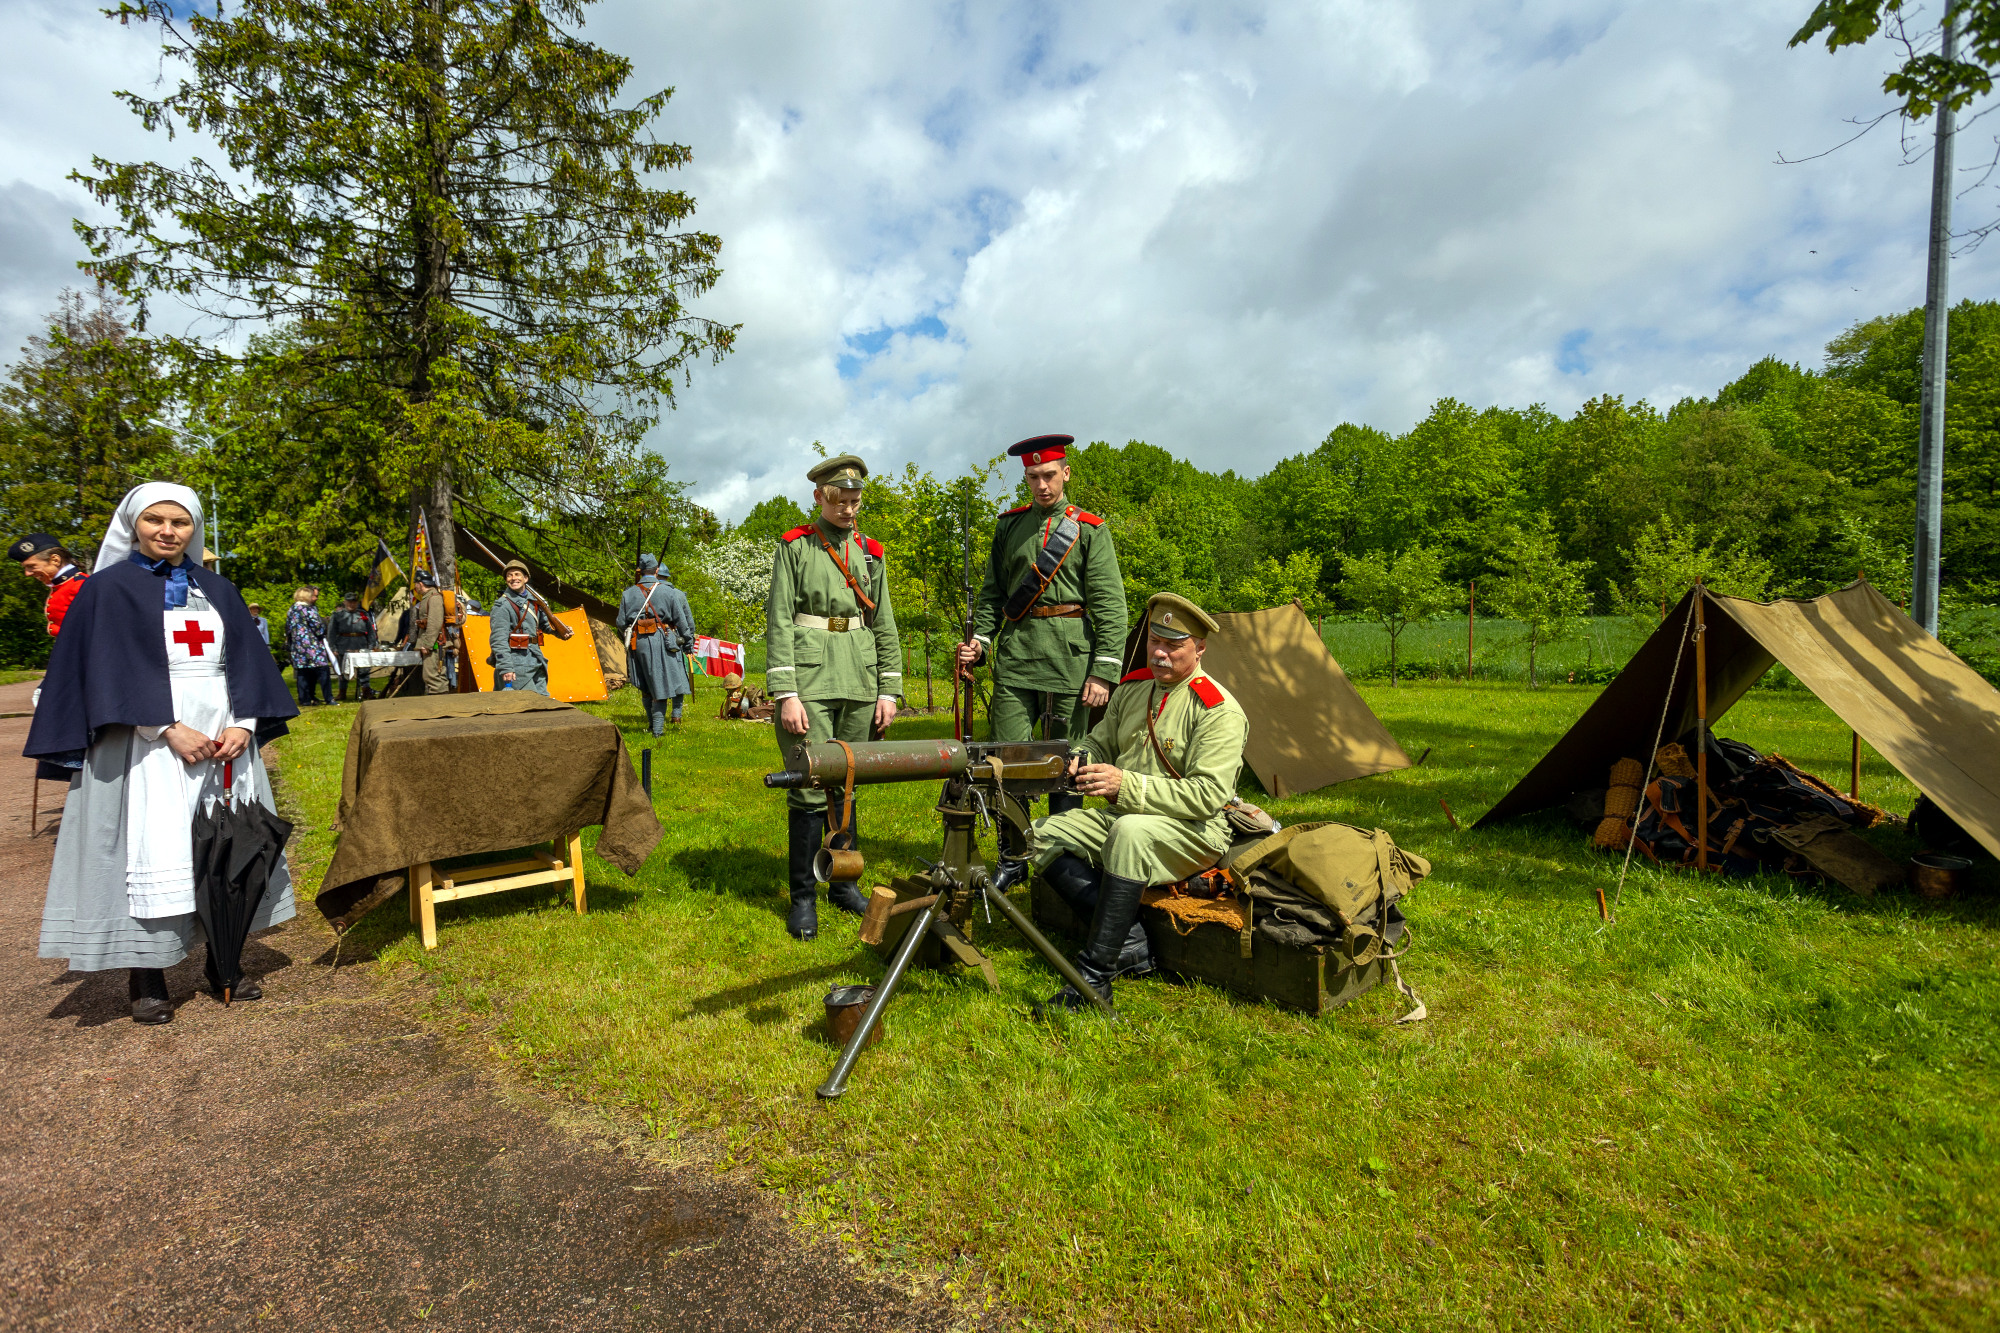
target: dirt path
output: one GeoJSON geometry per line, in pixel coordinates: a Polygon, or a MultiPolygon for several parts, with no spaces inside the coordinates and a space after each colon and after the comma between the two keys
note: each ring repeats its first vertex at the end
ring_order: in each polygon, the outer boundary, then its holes
{"type": "MultiPolygon", "coordinates": [[[[35,955],[53,831],[29,831],[29,763],[18,757],[28,720],[0,719],[0,1234],[0,1327],[75,1330],[192,1330],[254,1327],[356,1331],[409,1324],[455,1329],[872,1330],[949,1328],[947,1314],[856,1278],[834,1253],[800,1246],[760,1195],[693,1170],[670,1171],[563,1132],[419,1021],[419,989],[384,984],[366,968],[327,966],[330,935],[303,904],[301,917],[251,945],[268,998],[226,1010],[200,990],[200,953],[168,974],[178,1013],[173,1023],[151,1029],[130,1023],[124,973],[79,974],[35,955]]],[[[31,686],[0,687],[0,712],[25,711],[31,686]]],[[[60,803],[61,788],[44,783],[44,800],[60,803]]]]}

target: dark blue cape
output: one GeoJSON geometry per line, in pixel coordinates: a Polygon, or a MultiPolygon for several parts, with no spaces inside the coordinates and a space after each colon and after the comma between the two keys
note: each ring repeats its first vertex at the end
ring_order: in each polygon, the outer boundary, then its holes
{"type": "MultiPolygon", "coordinates": [[[[102,728],[113,725],[161,726],[175,721],[163,626],[163,575],[123,560],[88,578],[70,606],[55,642],[23,754],[31,758],[58,760],[80,758],[102,728]]],[[[220,575],[200,569],[196,581],[224,624],[225,673],[231,708],[236,716],[258,718],[257,741],[260,745],[287,733],[286,721],[300,712],[236,588],[220,575]]]]}

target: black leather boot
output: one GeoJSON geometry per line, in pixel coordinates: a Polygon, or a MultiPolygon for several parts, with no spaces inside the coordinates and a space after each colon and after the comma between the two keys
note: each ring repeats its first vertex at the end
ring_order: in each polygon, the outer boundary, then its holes
{"type": "MultiPolygon", "coordinates": [[[[829,882],[827,894],[829,903],[840,910],[857,916],[865,913],[866,901],[852,882],[829,882]]],[[[850,815],[847,828],[831,840],[830,847],[836,850],[854,850],[858,844],[858,802],[850,815]]],[[[837,811],[830,796],[828,810],[829,818],[838,818],[837,811]]]]}
{"type": "Polygon", "coordinates": [[[819,849],[824,827],[824,811],[800,809],[788,805],[788,887],[791,904],[786,927],[790,936],[803,941],[815,940],[817,935],[817,885],[813,872],[813,859],[819,849]]]}
{"type": "MultiPolygon", "coordinates": [[[[1079,918],[1095,918],[1100,892],[1101,872],[1073,853],[1063,853],[1043,871],[1043,877],[1079,918]]],[[[1136,913],[1119,956],[1114,975],[1147,975],[1157,970],[1157,963],[1152,954],[1149,941],[1136,913]]]]}
{"type": "MultiPolygon", "coordinates": [[[[1146,886],[1143,882],[1105,873],[1101,879],[1096,910],[1084,947],[1074,959],[1085,981],[1106,1001],[1111,1000],[1112,980],[1125,973],[1125,958],[1132,934],[1137,929],[1141,896],[1146,886]]],[[[1038,1014],[1050,1010],[1079,1011],[1094,1007],[1087,998],[1067,984],[1036,1010],[1038,1014]]],[[[1150,949],[1146,960],[1150,966],[1150,949]]]]}
{"type": "Polygon", "coordinates": [[[162,968],[130,968],[128,982],[132,1020],[136,1023],[154,1025],[170,1022],[174,1014],[162,968]]]}

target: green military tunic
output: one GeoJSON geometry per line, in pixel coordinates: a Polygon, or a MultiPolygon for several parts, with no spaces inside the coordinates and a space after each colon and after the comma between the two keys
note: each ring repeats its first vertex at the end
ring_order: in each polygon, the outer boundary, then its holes
{"type": "MultiPolygon", "coordinates": [[[[800,744],[836,739],[867,741],[875,704],[881,696],[902,696],[901,648],[889,594],[884,551],[880,544],[855,532],[834,527],[821,519],[786,532],[779,540],[767,604],[767,688],[775,700],[795,693],[806,708],[811,729],[799,737],[776,725],[781,753],[788,754],[800,744]],[[872,628],[864,623],[865,610],[827,546],[831,545],[875,606],[872,628]]],[[[825,792],[793,789],[787,797],[794,807],[817,810],[826,804],[825,792]]]]}
{"type": "Polygon", "coordinates": [[[1153,885],[1180,880],[1214,863],[1231,840],[1223,809],[1234,798],[1248,732],[1247,715],[1231,693],[1198,671],[1185,683],[1163,692],[1149,671],[1134,672],[1117,687],[1102,719],[1082,744],[1095,762],[1112,764],[1124,772],[1117,804],[1065,812],[1036,821],[1033,860],[1041,868],[1067,850],[1111,874],[1153,885]],[[1148,712],[1155,713],[1154,734],[1179,777],[1174,777],[1148,740],[1148,712]]]}
{"type": "Polygon", "coordinates": [[[1049,735],[1067,735],[1067,723],[1086,677],[1094,676],[1108,684],[1118,679],[1127,625],[1127,609],[1123,584],[1110,531],[1097,516],[1070,504],[1060,511],[1029,504],[1000,515],[974,614],[974,635],[987,647],[995,681],[992,720],[994,740],[1030,740],[1034,721],[1047,709],[1061,726],[1049,735]],[[1004,619],[1004,608],[1013,591],[1033,569],[1035,558],[1064,512],[1079,520],[1079,539],[1034,606],[1038,609],[1080,604],[1083,615],[1036,616],[1032,611],[1011,624],[1004,619]]]}

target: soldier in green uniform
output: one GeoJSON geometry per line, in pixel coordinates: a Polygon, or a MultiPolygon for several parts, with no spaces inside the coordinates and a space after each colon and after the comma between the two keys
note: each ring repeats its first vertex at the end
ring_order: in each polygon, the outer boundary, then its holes
{"type": "MultiPolygon", "coordinates": [[[[1071,470],[1065,455],[1072,436],[1047,434],[1011,445],[1008,455],[1021,458],[1033,503],[1000,514],[974,613],[974,642],[958,649],[959,664],[969,667],[990,656],[995,666],[991,732],[995,741],[1027,741],[1039,720],[1048,739],[1067,737],[1076,705],[1091,709],[1104,705],[1120,669],[1127,625],[1127,604],[1111,534],[1101,518],[1064,501],[1071,470]]],[[[1049,798],[1051,814],[1081,807],[1081,798],[1057,793],[1049,798]]]]}
{"type": "MultiPolygon", "coordinates": [[[[883,547],[855,530],[867,468],[858,457],[843,454],[811,469],[818,519],[780,536],[767,605],[767,687],[778,706],[778,741],[785,756],[801,745],[829,740],[864,741],[887,730],[903,690],[900,643],[891,606],[883,547]]],[[[788,792],[790,910],[786,929],[796,938],[809,941],[817,935],[815,855],[821,845],[852,848],[857,840],[853,820],[827,841],[828,796],[812,789],[788,792]]],[[[866,904],[851,884],[830,885],[829,902],[858,916],[866,904]]]]}
{"type": "MultiPolygon", "coordinates": [[[[1075,784],[1084,794],[1104,797],[1109,806],[1058,813],[1036,822],[1034,862],[1050,885],[1092,923],[1076,962],[1083,975],[1107,1000],[1115,977],[1152,971],[1154,966],[1138,915],[1145,888],[1181,880],[1214,864],[1231,841],[1223,810],[1234,799],[1248,731],[1247,715],[1229,692],[1200,671],[1200,660],[1217,623],[1185,597],[1162,593],[1151,598],[1146,609],[1148,666],[1121,679],[1100,722],[1082,743],[1090,762],[1077,762],[1075,784]]],[[[1089,1002],[1067,985],[1047,1002],[1050,1007],[1079,1010],[1089,1002]]]]}

